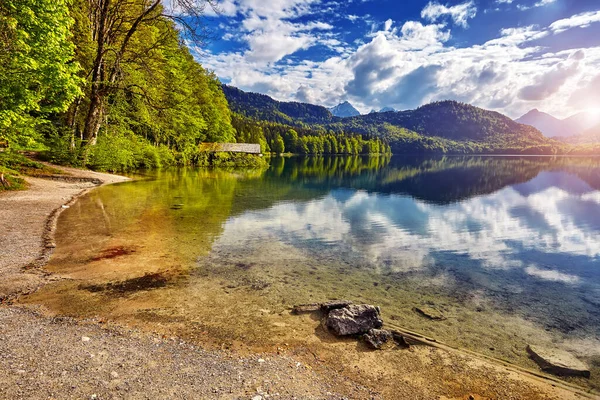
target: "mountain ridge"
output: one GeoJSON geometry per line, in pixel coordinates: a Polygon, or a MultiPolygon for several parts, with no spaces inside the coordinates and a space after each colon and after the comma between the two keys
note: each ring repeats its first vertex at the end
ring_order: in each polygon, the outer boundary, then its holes
{"type": "Polygon", "coordinates": [[[581,135],[586,130],[592,128],[596,123],[600,123],[600,118],[595,118],[591,114],[584,112],[578,113],[563,119],[559,119],[549,114],[534,108],[514,121],[535,127],[543,133],[546,137],[553,138],[563,138],[581,135]]]}
{"type": "Polygon", "coordinates": [[[334,132],[382,138],[389,143],[393,151],[399,153],[414,152],[461,153],[519,153],[524,151],[533,154],[554,154],[561,143],[547,138],[537,129],[529,125],[521,124],[502,114],[451,100],[431,103],[412,110],[378,113],[372,113],[350,117],[337,117],[324,107],[302,103],[290,102],[279,102],[265,95],[248,93],[232,87],[224,87],[224,91],[230,104],[232,110],[248,117],[260,120],[286,124],[290,126],[322,132],[334,132]]]}

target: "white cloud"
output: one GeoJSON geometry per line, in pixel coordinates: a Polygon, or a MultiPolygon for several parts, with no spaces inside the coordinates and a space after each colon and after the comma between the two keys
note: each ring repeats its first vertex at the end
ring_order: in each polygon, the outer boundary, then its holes
{"type": "MultiPolygon", "coordinates": [[[[584,53],[575,48],[554,53],[534,43],[557,32],[580,26],[587,26],[600,18],[600,12],[579,14],[544,26],[507,27],[499,32],[496,38],[466,47],[455,47],[449,44],[452,37],[451,28],[443,23],[427,23],[416,21],[381,21],[373,24],[372,31],[347,44],[333,20],[325,18],[316,0],[278,0],[267,7],[257,0],[237,0],[236,5],[242,20],[234,38],[245,42],[247,49],[225,54],[199,53],[200,61],[230,83],[243,89],[261,92],[282,100],[300,100],[330,106],[348,98],[362,112],[389,106],[398,109],[412,108],[434,100],[455,99],[517,117],[536,107],[560,117],[566,117],[590,106],[598,97],[590,87],[596,87],[598,71],[600,67],[600,46],[586,48],[584,53]],[[329,51],[322,59],[300,60],[294,57],[296,52],[321,45],[329,51]],[[308,22],[301,22],[295,17],[309,14],[308,22]]],[[[453,11],[457,22],[466,21],[470,13],[453,11]]],[[[430,3],[425,14],[435,18],[434,3],[430,3]]],[[[441,6],[444,11],[454,9],[449,6],[441,6]]],[[[452,14],[442,14],[448,18],[454,18],[452,14]]]]}
{"type": "Polygon", "coordinates": [[[534,8],[542,7],[556,2],[556,0],[541,0],[537,2],[530,6],[525,5],[521,4],[516,7],[520,10],[528,10],[534,8]]]}
{"type": "Polygon", "coordinates": [[[589,12],[578,14],[568,18],[559,20],[551,24],[549,28],[555,33],[559,33],[575,27],[585,28],[596,22],[600,22],[600,11],[592,11],[594,12],[589,12]]]}
{"type": "Polygon", "coordinates": [[[468,27],[468,19],[475,18],[477,11],[474,1],[469,1],[464,3],[453,6],[448,6],[435,2],[428,3],[421,13],[421,17],[431,22],[435,22],[445,16],[449,16],[453,20],[455,24],[464,27],[468,27]]]}

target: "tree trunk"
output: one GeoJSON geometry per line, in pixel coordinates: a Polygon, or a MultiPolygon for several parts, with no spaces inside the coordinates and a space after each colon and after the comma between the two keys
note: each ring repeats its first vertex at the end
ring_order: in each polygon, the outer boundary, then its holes
{"type": "Polygon", "coordinates": [[[96,144],[97,138],[104,112],[103,98],[97,93],[92,95],[88,110],[83,133],[83,139],[86,146],[92,146],[96,144]]]}

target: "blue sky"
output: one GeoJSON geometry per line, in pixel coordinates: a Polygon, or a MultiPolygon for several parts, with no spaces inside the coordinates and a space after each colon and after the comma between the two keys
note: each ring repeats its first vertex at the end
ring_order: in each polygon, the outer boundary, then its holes
{"type": "Polygon", "coordinates": [[[589,108],[600,111],[600,0],[490,0],[444,1],[361,0],[339,1],[315,0],[218,0],[220,14],[209,11],[209,23],[216,38],[205,47],[193,49],[197,60],[217,74],[222,81],[246,90],[267,94],[279,100],[310,102],[330,107],[347,99],[363,112],[388,106],[398,109],[410,109],[436,100],[451,99],[462,101],[517,117],[534,107],[562,118],[589,108]]]}

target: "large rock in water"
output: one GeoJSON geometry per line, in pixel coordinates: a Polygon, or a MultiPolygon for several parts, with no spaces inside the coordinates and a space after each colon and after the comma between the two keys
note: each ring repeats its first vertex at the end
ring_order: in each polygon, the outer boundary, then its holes
{"type": "Polygon", "coordinates": [[[349,305],[346,307],[330,311],[327,317],[326,323],[327,327],[333,331],[337,335],[341,336],[363,334],[374,328],[379,328],[383,325],[378,308],[371,305],[361,304],[363,305],[349,305]]]}
{"type": "Polygon", "coordinates": [[[590,368],[571,354],[561,350],[544,348],[539,346],[528,345],[527,350],[533,360],[537,362],[543,370],[557,375],[570,376],[581,376],[589,378],[590,376],[590,368]]]}

